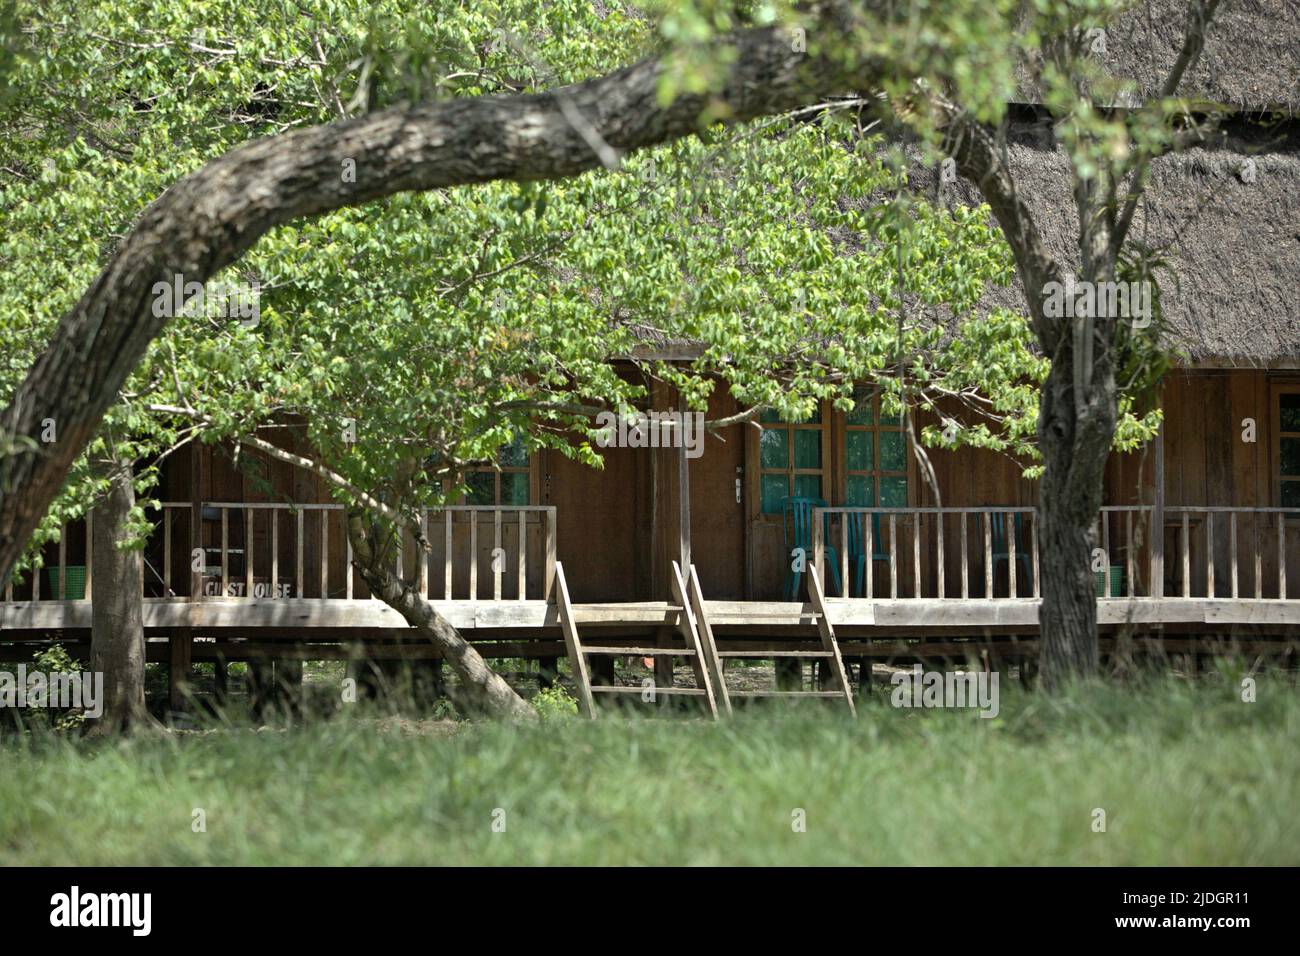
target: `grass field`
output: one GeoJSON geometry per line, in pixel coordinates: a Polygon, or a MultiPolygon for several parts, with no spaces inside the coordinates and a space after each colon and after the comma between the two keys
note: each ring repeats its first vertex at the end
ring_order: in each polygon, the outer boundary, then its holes
{"type": "Polygon", "coordinates": [[[1263,678],[1256,703],[1243,703],[1231,681],[1175,682],[1082,689],[1059,701],[1003,688],[1001,715],[989,721],[969,712],[896,710],[880,692],[855,721],[830,708],[761,710],[715,725],[695,719],[603,718],[595,722],[555,721],[525,730],[484,723],[425,722],[352,714],[290,729],[227,728],[105,743],[10,735],[0,746],[0,863],[9,864],[1010,864],[1300,864],[1300,697],[1290,680],[1263,678]],[[1095,808],[1106,812],[1106,832],[1094,832],[1095,808]],[[206,832],[195,832],[195,809],[203,810],[206,832]],[[795,832],[800,809],[807,828],[795,832]]]}

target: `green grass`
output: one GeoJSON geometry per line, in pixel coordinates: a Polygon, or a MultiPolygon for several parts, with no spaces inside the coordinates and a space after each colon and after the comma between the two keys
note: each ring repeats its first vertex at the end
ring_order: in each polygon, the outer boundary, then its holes
{"type": "Polygon", "coordinates": [[[1080,690],[1060,701],[1003,689],[1001,717],[988,721],[968,712],[894,710],[885,694],[862,706],[856,723],[832,709],[762,710],[715,726],[699,720],[603,717],[593,724],[575,720],[524,730],[490,724],[436,724],[346,716],[289,730],[226,729],[105,743],[11,736],[0,747],[0,864],[505,864],[632,863],[755,864],[1295,864],[1300,861],[1300,695],[1288,681],[1264,679],[1256,703],[1242,703],[1230,684],[1159,681],[1147,685],[1080,690]],[[1107,813],[1107,833],[1092,832],[1094,807],[1107,813]],[[807,832],[792,832],[792,811],[806,810],[807,832]],[[193,809],[206,812],[206,833],[191,832],[193,809]],[[505,833],[492,832],[494,809],[505,809],[505,833]]]}

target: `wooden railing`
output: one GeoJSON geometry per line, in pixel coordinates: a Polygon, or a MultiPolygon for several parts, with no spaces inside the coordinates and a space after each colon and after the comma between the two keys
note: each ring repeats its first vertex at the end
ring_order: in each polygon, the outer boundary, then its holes
{"type": "Polygon", "coordinates": [[[40,601],[90,600],[93,581],[90,555],[93,526],[93,514],[87,514],[85,520],[76,524],[80,540],[77,546],[69,548],[69,525],[61,526],[58,543],[46,547],[46,566],[36,571],[29,571],[17,588],[12,575],[3,585],[3,601],[7,603],[26,603],[40,601]],[[58,553],[51,565],[48,558],[51,549],[58,553]],[[78,556],[82,559],[80,564],[75,563],[78,556]]]}
{"type": "MultiPolygon", "coordinates": [[[[871,599],[982,599],[1040,598],[1040,524],[1036,509],[1026,507],[929,508],[814,508],[812,556],[820,568],[827,549],[833,549],[842,595],[871,599]]],[[[1300,540],[1287,534],[1287,520],[1300,521],[1300,508],[1164,507],[1162,525],[1156,534],[1157,512],[1152,506],[1104,506],[1097,519],[1097,550],[1092,557],[1100,598],[1149,597],[1288,599],[1287,566],[1300,560],[1300,540]]]]}
{"type": "Polygon", "coordinates": [[[1295,534],[1288,535],[1287,523],[1300,521],[1300,508],[1171,507],[1165,507],[1165,529],[1177,542],[1172,554],[1173,565],[1158,583],[1169,586],[1156,596],[1229,598],[1241,600],[1292,599],[1288,597],[1288,565],[1300,560],[1300,541],[1295,534]]]}
{"type": "MultiPolygon", "coordinates": [[[[367,599],[370,591],[353,567],[343,505],[239,502],[164,502],[152,515],[156,525],[145,549],[143,590],[147,599],[367,599]]],[[[423,513],[420,532],[429,545],[427,552],[408,530],[397,551],[397,573],[413,582],[420,594],[435,600],[503,600],[548,599],[552,591],[556,554],[556,514],[551,506],[452,506],[423,513]]],[[[16,596],[12,582],[5,588],[3,600],[29,602],[57,599],[37,576],[23,583],[16,596]]],[[[66,534],[59,539],[57,568],[45,572],[58,578],[60,596],[69,571],[66,534]]],[[[84,600],[90,599],[91,565],[88,544],[83,557],[85,580],[84,600]]]]}

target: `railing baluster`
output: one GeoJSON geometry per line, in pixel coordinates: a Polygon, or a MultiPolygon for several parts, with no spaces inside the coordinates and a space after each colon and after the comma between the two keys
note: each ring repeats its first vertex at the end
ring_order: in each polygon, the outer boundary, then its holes
{"type": "Polygon", "coordinates": [[[220,507],[221,518],[221,598],[228,596],[229,583],[228,534],[228,508],[220,507]]]}
{"type": "Polygon", "coordinates": [[[429,514],[427,508],[421,508],[420,526],[423,543],[418,549],[419,571],[419,593],[426,599],[430,597],[429,586],[429,566],[431,562],[431,552],[428,548],[430,544],[429,537],[429,514]]]}
{"type": "Polygon", "coordinates": [[[1190,549],[1189,512],[1185,509],[1182,513],[1182,540],[1181,544],[1182,574],[1183,579],[1182,586],[1182,594],[1184,598],[1190,597],[1190,549]]]}
{"type": "MultiPolygon", "coordinates": [[[[171,511],[165,504],[162,509],[163,515],[164,543],[164,597],[172,597],[171,580],[172,556],[171,511]]],[[[89,549],[89,539],[87,539],[88,551],[89,549]]]]}
{"type": "Polygon", "coordinates": [[[1007,531],[1008,551],[1009,555],[1008,566],[1009,598],[1017,598],[1017,562],[1015,513],[1009,512],[1005,516],[1007,531]]]}
{"type": "Polygon", "coordinates": [[[60,530],[58,557],[58,600],[67,600],[66,575],[66,525],[61,525],[60,530]]]}
{"type": "Polygon", "coordinates": [[[839,558],[841,569],[841,597],[848,597],[851,593],[849,578],[848,537],[849,514],[845,513],[840,515],[841,543],[839,558]]]}
{"type": "Polygon", "coordinates": [[[1030,512],[1032,523],[1031,539],[1032,595],[1035,599],[1041,597],[1041,589],[1039,567],[1039,513],[1036,509],[1030,512]]]}
{"type": "Polygon", "coordinates": [[[963,510],[959,512],[960,522],[961,566],[961,594],[963,599],[969,599],[969,570],[968,537],[969,512],[963,510]]]}
{"type": "Polygon", "coordinates": [[[1216,595],[1214,551],[1214,512],[1207,512],[1206,519],[1206,572],[1207,576],[1206,599],[1214,599],[1216,595]]]}
{"type": "Polygon", "coordinates": [[[253,509],[245,509],[245,540],[244,544],[245,558],[245,598],[252,598],[254,589],[254,544],[253,509]]]}
{"type": "Polygon", "coordinates": [[[300,599],[305,597],[305,512],[299,508],[296,512],[296,540],[295,597],[300,599]]]}
{"type": "Polygon", "coordinates": [[[898,596],[897,557],[897,526],[895,513],[890,513],[889,517],[890,537],[889,549],[890,573],[890,598],[896,600],[898,596]]]}
{"type": "MultiPolygon", "coordinates": [[[[826,542],[822,541],[825,527],[820,514],[814,508],[811,515],[812,529],[812,555],[810,560],[808,554],[802,555],[806,564],[811,564],[824,572],[824,550],[826,542]]],[[[795,536],[798,541],[802,539],[796,518],[795,536]]],[[[786,560],[790,560],[792,556],[786,554],[786,560]]],[[[796,593],[795,598],[799,598],[796,593]]]]}
{"type": "Polygon", "coordinates": [[[345,563],[344,567],[345,589],[345,599],[349,601],[353,599],[354,588],[352,562],[353,552],[350,537],[346,530],[347,519],[345,515],[345,532],[344,536],[345,546],[345,563]]]}
{"type": "Polygon", "coordinates": [[[1133,511],[1125,511],[1125,545],[1126,559],[1127,595],[1131,598],[1135,596],[1135,570],[1133,524],[1133,511]]]}
{"type": "Polygon", "coordinates": [[[270,597],[279,598],[278,581],[278,516],[280,512],[280,508],[272,508],[270,512],[271,536],[271,552],[270,597]]]}
{"type": "Polygon", "coordinates": [[[444,590],[444,600],[452,600],[453,594],[453,515],[451,511],[444,511],[445,519],[444,543],[445,549],[444,590]]]}
{"type": "Polygon", "coordinates": [[[470,550],[469,583],[469,597],[471,601],[477,601],[478,597],[477,579],[478,559],[478,548],[477,544],[478,532],[478,511],[471,510],[467,513],[470,521],[470,550]]]}
{"type": "Polygon", "coordinates": [[[322,600],[328,599],[328,541],[329,535],[328,520],[330,512],[326,507],[320,510],[321,520],[320,566],[319,570],[320,582],[320,596],[322,600]]]}
{"type": "Polygon", "coordinates": [[[920,554],[921,514],[917,513],[912,516],[913,540],[914,599],[919,599],[921,595],[921,575],[920,554]]]}
{"type": "Polygon", "coordinates": [[[993,580],[991,526],[991,516],[989,512],[981,512],[983,521],[984,541],[984,563],[985,585],[985,598],[991,600],[993,597],[993,580]]]}
{"type": "Polygon", "coordinates": [[[937,562],[937,594],[939,599],[945,599],[945,583],[946,563],[944,549],[944,514],[940,513],[936,515],[936,532],[937,538],[936,542],[937,562]]]}
{"type": "Polygon", "coordinates": [[[874,541],[874,515],[870,513],[862,514],[864,539],[866,543],[864,550],[866,555],[864,572],[865,596],[869,601],[873,598],[874,588],[874,562],[873,558],[876,545],[874,541]]]}
{"type": "Polygon", "coordinates": [[[396,555],[396,571],[398,578],[404,581],[405,527],[400,525],[396,532],[396,542],[397,546],[396,555]]]}
{"type": "Polygon", "coordinates": [[[1260,537],[1259,530],[1260,516],[1258,512],[1252,515],[1252,532],[1253,542],[1255,599],[1262,599],[1262,557],[1260,547],[1260,537]]]}
{"type": "Polygon", "coordinates": [[[1231,587],[1231,597],[1236,600],[1239,596],[1239,580],[1237,540],[1237,512],[1233,510],[1230,514],[1230,565],[1231,587]]]}
{"type": "Polygon", "coordinates": [[[1279,599],[1283,600],[1287,598],[1286,556],[1285,547],[1285,526],[1286,516],[1285,512],[1278,512],[1278,533],[1277,537],[1278,557],[1278,569],[1279,599]]]}
{"type": "Polygon", "coordinates": [[[498,507],[493,509],[494,531],[494,547],[491,566],[493,574],[493,601],[500,601],[502,597],[502,585],[504,570],[504,563],[497,560],[498,556],[501,552],[502,542],[501,532],[502,518],[502,510],[498,507]]]}
{"type": "Polygon", "coordinates": [[[526,517],[526,512],[521,508],[518,512],[517,552],[517,600],[526,600],[526,544],[527,540],[526,517]]]}
{"type": "Polygon", "coordinates": [[[544,583],[544,599],[549,602],[553,600],[553,589],[555,578],[557,562],[556,541],[556,509],[552,506],[546,510],[545,562],[544,583]]]}
{"type": "MultiPolygon", "coordinates": [[[[1111,555],[1109,525],[1108,517],[1104,509],[1099,515],[1099,520],[1101,524],[1102,536],[1102,548],[1106,556],[1106,577],[1109,578],[1109,567],[1113,563],[1111,555]]],[[[1109,595],[1109,580],[1107,580],[1105,590],[1108,597],[1109,595]]]]}
{"type": "Polygon", "coordinates": [[[93,509],[88,511],[85,517],[85,581],[83,598],[88,601],[92,599],[93,545],[93,529],[94,513],[93,509]]]}

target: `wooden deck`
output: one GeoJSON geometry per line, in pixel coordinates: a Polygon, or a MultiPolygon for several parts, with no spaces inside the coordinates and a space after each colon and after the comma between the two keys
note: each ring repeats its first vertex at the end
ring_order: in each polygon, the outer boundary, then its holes
{"type": "MultiPolygon", "coordinates": [[[[369,597],[350,564],[338,506],[222,503],[164,503],[155,550],[159,566],[146,576],[144,602],[146,634],[220,644],[233,652],[310,645],[318,651],[360,641],[407,648],[400,653],[415,656],[409,628],[395,610],[369,597]]],[[[934,642],[1033,638],[1039,623],[1037,521],[1032,509],[877,509],[821,508],[811,561],[819,567],[823,547],[836,546],[838,574],[854,597],[825,597],[825,622],[855,654],[871,656],[874,643],[889,649],[917,639],[934,642]],[[873,559],[861,584],[849,561],[855,530],[873,559]]],[[[1298,543],[1287,527],[1300,518],[1300,509],[1170,508],[1168,518],[1149,509],[1116,507],[1100,515],[1100,540],[1123,584],[1097,603],[1102,634],[1258,637],[1286,641],[1300,634],[1300,589],[1287,587],[1288,553],[1298,543]],[[1174,545],[1167,561],[1165,537],[1174,545]]],[[[409,541],[401,554],[409,576],[438,612],[473,641],[511,648],[512,656],[554,656],[566,636],[557,591],[556,509],[548,506],[465,507],[425,516],[426,554],[409,541]]],[[[811,602],[712,600],[687,573],[692,611],[683,616],[682,600],[570,604],[571,624],[583,635],[599,632],[601,646],[620,641],[649,646],[685,629],[684,616],[705,619],[724,657],[737,649],[789,649],[818,638],[822,619],[811,602]]],[[[20,658],[34,641],[57,639],[84,646],[91,628],[92,576],[87,554],[71,554],[62,543],[42,591],[41,577],[5,588],[0,606],[0,657],[20,658]],[[84,572],[84,598],[52,599],[70,585],[84,572]]]]}
{"type": "MultiPolygon", "coordinates": [[[[399,614],[377,600],[310,599],[282,600],[204,598],[194,603],[184,599],[146,599],[144,606],[145,629],[308,631],[312,630],[409,631],[399,614]]],[[[872,631],[970,632],[1033,631],[1037,628],[1040,599],[891,599],[826,598],[828,618],[837,629],[872,631]]],[[[1300,626],[1300,599],[1119,598],[1098,600],[1099,623],[1106,628],[1124,625],[1300,626]]],[[[433,601],[429,603],[456,628],[468,632],[528,631],[560,628],[557,606],[540,600],[510,601],[433,601]]],[[[817,618],[809,603],[704,600],[709,619],[723,636],[782,628],[816,628],[817,618]]],[[[43,601],[34,603],[0,604],[0,630],[14,640],[19,632],[76,631],[91,628],[90,601],[43,601]]],[[[680,608],[665,601],[573,605],[575,623],[585,628],[640,629],[675,625],[680,608]]]]}

